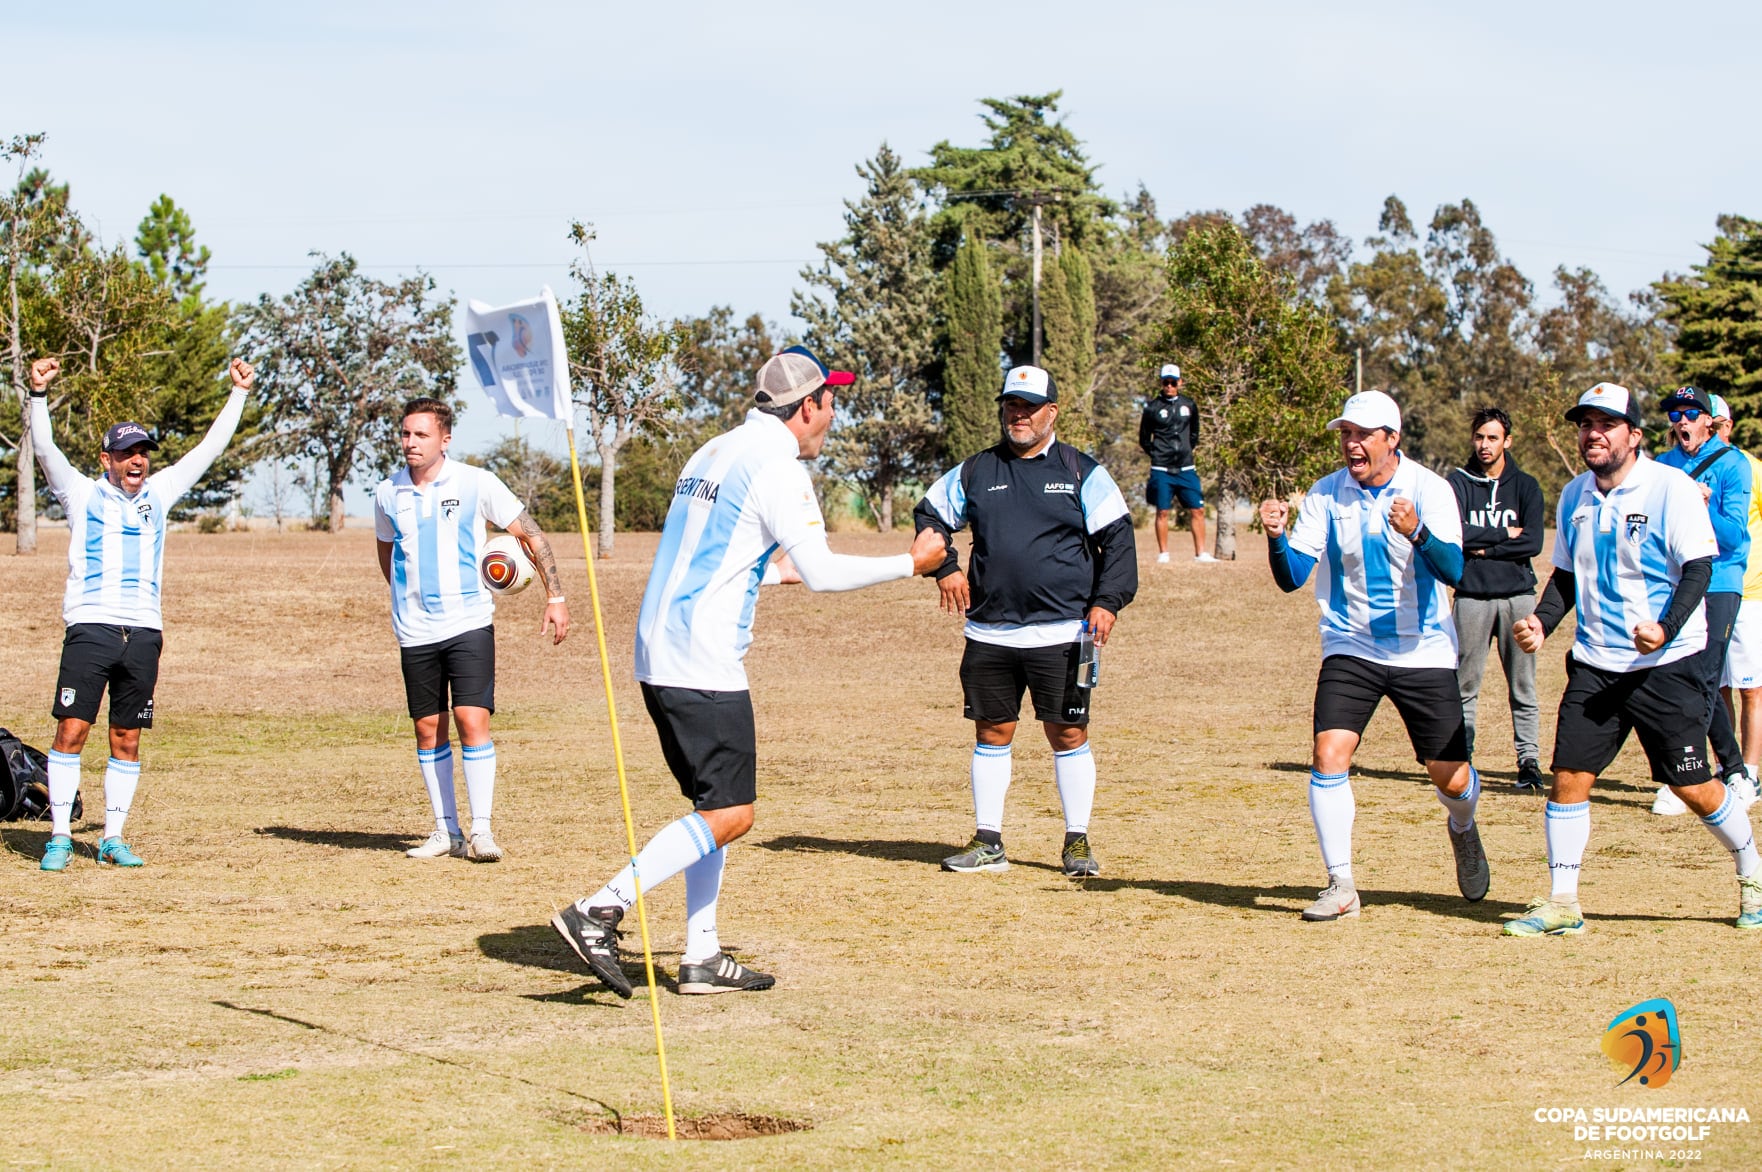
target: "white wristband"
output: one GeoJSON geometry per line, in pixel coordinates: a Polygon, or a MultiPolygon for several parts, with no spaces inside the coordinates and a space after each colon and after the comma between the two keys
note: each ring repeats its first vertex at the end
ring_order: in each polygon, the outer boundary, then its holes
{"type": "Polygon", "coordinates": [[[547,599],[547,603],[550,605],[562,604],[566,602],[566,598],[563,596],[555,596],[547,599]]]}

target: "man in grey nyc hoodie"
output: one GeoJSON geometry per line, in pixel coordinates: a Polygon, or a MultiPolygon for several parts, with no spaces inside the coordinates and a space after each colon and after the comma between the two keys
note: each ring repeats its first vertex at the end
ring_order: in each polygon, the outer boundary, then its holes
{"type": "Polygon", "coordinates": [[[1487,406],[1473,416],[1470,460],[1448,476],[1463,521],[1464,571],[1455,593],[1454,614],[1459,646],[1458,679],[1470,750],[1475,740],[1475,712],[1490,644],[1496,640],[1507,681],[1518,768],[1517,790],[1539,794],[1548,786],[1540,767],[1534,655],[1517,647],[1512,626],[1534,610],[1536,583],[1530,560],[1542,550],[1545,511],[1541,489],[1535,478],[1519,470],[1509,453],[1511,442],[1510,419],[1503,410],[1487,406]]]}

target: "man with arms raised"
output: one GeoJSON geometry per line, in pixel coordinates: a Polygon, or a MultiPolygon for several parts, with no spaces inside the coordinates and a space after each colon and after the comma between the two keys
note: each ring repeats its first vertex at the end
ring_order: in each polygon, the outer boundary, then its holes
{"type": "Polygon", "coordinates": [[[118,423],[107,430],[99,457],[104,474],[94,481],[77,472],[53,443],[46,388],[60,371],[58,359],[37,360],[30,369],[32,426],[35,448],[50,489],[62,507],[69,524],[68,571],[63,614],[67,625],[53,710],[58,725],[47,767],[52,829],[40,869],[61,872],[72,858],[71,809],[80,785],[80,757],[106,688],[109,692],[109,759],[105,775],[105,825],[97,852],[98,863],[136,868],[144,863],[120,838],[140,778],[140,730],[151,727],[162,639],[161,586],[167,515],[225,449],[238,425],[255,374],[250,364],[235,358],[229,367],[233,391],[203,439],[174,465],[150,475],[151,452],[160,446],[139,423],[118,423]]]}
{"type": "Polygon", "coordinates": [[[425,842],[405,852],[412,858],[458,857],[493,863],[504,856],[491,831],[497,757],[489,726],[494,707],[494,596],[480,578],[479,563],[488,520],[517,537],[532,558],[547,598],[540,631],[560,643],[568,632],[570,617],[550,543],[525,507],[493,473],[448,458],[454,414],[447,402],[422,396],[404,404],[399,441],[406,466],[376,486],[375,519],[379,565],[391,589],[391,610],[410,716],[414,722],[418,764],[435,818],[435,829],[425,842]],[[447,715],[449,707],[458,726],[472,823],[468,842],[458,820],[447,715]]]}
{"type": "Polygon", "coordinates": [[[1671,789],[1734,857],[1739,881],[1739,928],[1762,928],[1761,867],[1746,809],[1714,774],[1707,759],[1706,687],[1696,655],[1707,642],[1707,617],[1702,603],[1721,548],[1698,485],[1679,470],[1641,456],[1642,436],[1639,408],[1626,387],[1602,382],[1585,393],[1565,417],[1578,425],[1578,447],[1587,470],[1567,484],[1559,500],[1552,574],[1533,614],[1516,625],[1518,641],[1532,653],[1576,605],[1578,621],[1559,710],[1545,827],[1551,894],[1502,929],[1507,936],[1573,935],[1586,929],[1578,901],[1579,874],[1590,833],[1590,793],[1596,778],[1615,758],[1631,730],[1637,733],[1656,782],[1671,789]]]}
{"type": "Polygon", "coordinates": [[[1010,370],[999,397],[1003,440],[953,468],[936,482],[914,511],[917,527],[945,535],[969,526],[973,534],[970,575],[962,572],[952,548],[937,575],[944,610],[966,616],[966,644],[960,667],[965,717],[974,722],[976,738],[970,770],[977,829],[964,850],[943,860],[943,870],[963,873],[1007,870],[1000,828],[1012,771],[1012,743],[1026,689],[1054,754],[1054,773],[1066,824],[1060,863],[1065,874],[1080,879],[1101,872],[1087,835],[1096,787],[1096,768],[1088,737],[1092,691],[1078,675],[1084,625],[1098,648],[1106,644],[1120,609],[1131,602],[1137,589],[1135,543],[1127,505],[1110,475],[1095,460],[1054,438],[1058,390],[1049,373],[1031,365],[1010,370]]]}
{"type": "MultiPolygon", "coordinates": [[[[1750,503],[1750,474],[1742,453],[1717,436],[1710,396],[1692,387],[1681,387],[1665,399],[1663,406],[1669,421],[1669,434],[1677,443],[1657,456],[1658,462],[1684,471],[1699,485],[1719,547],[1704,602],[1709,637],[1693,659],[1701,677],[1708,708],[1707,731],[1721,776],[1745,797],[1750,788],[1741,748],[1734,734],[1731,720],[1718,696],[1731,637],[1740,606],[1750,541],[1747,523],[1750,503]]],[[[1661,786],[1651,807],[1654,814],[1676,817],[1689,809],[1668,786],[1661,786]]]]}
{"type": "MultiPolygon", "coordinates": [[[[832,554],[811,479],[801,462],[818,457],[834,417],[835,389],[855,381],[850,372],[830,370],[805,348],[793,347],[767,360],[757,374],[753,408],[742,425],[708,442],[690,458],[679,477],[639,612],[634,670],[670,770],[694,810],[656,833],[629,865],[591,895],[556,912],[551,924],[603,983],[621,998],[633,992],[621,966],[618,924],[636,899],[639,874],[644,894],[679,872],[685,873],[686,938],[677,987],[682,995],[769,990],[776,981],[735,961],[720,947],[716,911],[729,845],[752,827],[756,797],[756,732],[744,661],[761,582],[801,581],[814,591],[849,590],[923,573],[942,563],[946,547],[936,534],[920,534],[909,553],[879,559],[832,554]],[[794,567],[787,574],[767,564],[780,548],[794,567]]],[[[813,702],[805,697],[798,704],[805,720],[813,702]]]]}
{"type": "Polygon", "coordinates": [[[1307,495],[1288,538],[1286,502],[1263,500],[1259,513],[1269,538],[1269,559],[1276,583],[1286,592],[1296,591],[1320,563],[1317,582],[1323,661],[1315,692],[1313,761],[1308,800],[1330,885],[1301,917],[1323,922],[1358,915],[1361,904],[1352,870],[1352,838],[1355,804],[1348,777],[1352,756],[1381,698],[1388,697],[1400,713],[1417,759],[1423,764],[1445,810],[1460,892],[1471,902],[1485,897],[1490,875],[1475,820],[1481,779],[1467,762],[1466,733],[1456,675],[1457,645],[1447,590],[1463,573],[1462,532],[1454,495],[1445,481],[1399,452],[1401,416],[1395,401],[1380,391],[1354,394],[1328,428],[1339,432],[1344,467],[1317,482],[1307,495]]]}

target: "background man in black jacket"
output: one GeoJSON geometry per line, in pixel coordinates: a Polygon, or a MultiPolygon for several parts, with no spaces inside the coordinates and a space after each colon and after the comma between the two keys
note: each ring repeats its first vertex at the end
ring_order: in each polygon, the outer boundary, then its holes
{"type": "Polygon", "coordinates": [[[1145,406],[1139,426],[1139,446],[1150,457],[1151,467],[1146,488],[1146,501],[1155,511],[1155,531],[1159,550],[1157,563],[1169,563],[1168,544],[1169,515],[1176,500],[1189,512],[1196,562],[1212,562],[1216,560],[1205,548],[1206,525],[1202,488],[1194,463],[1200,428],[1196,402],[1182,392],[1184,383],[1179,366],[1171,363],[1161,367],[1161,394],[1145,406]]]}
{"type": "Polygon", "coordinates": [[[966,644],[960,670],[966,717],[975,722],[976,740],[970,774],[975,807],[976,834],[963,851],[944,860],[942,869],[957,872],[1004,871],[1008,866],[1000,834],[1004,800],[1011,778],[1011,748],[1025,689],[1055,753],[1055,778],[1067,824],[1061,862],[1065,874],[1080,878],[1101,872],[1086,835],[1095,791],[1096,769],[1088,741],[1091,689],[1078,684],[1080,649],[1085,623],[1098,647],[1106,644],[1119,610],[1133,599],[1137,586],[1135,543],[1128,507],[1109,473],[1089,456],[1056,440],[1057,388],[1048,372],[1034,366],[1011,369],[999,398],[1004,441],[969,458],[939,479],[913,510],[917,530],[936,529],[949,541],[948,557],[937,577],[943,609],[966,616],[966,644]],[[960,570],[951,535],[965,526],[973,530],[970,577],[960,570]]]}
{"type": "Polygon", "coordinates": [[[1471,753],[1475,735],[1475,712],[1490,644],[1496,640],[1507,681],[1518,769],[1517,789],[1542,794],[1547,784],[1539,766],[1538,723],[1534,656],[1516,645],[1513,624],[1533,613],[1537,583],[1530,561],[1543,547],[1545,509],[1537,479],[1519,470],[1508,453],[1512,442],[1508,414],[1493,406],[1477,411],[1472,421],[1471,460],[1448,476],[1463,523],[1465,561],[1453,608],[1459,647],[1458,679],[1471,753]]]}

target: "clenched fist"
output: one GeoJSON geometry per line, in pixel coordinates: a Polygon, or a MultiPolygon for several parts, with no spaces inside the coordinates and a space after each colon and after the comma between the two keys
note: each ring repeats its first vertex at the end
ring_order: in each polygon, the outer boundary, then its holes
{"type": "Polygon", "coordinates": [[[1532,614],[1515,622],[1512,629],[1514,638],[1520,648],[1526,653],[1535,654],[1541,647],[1546,637],[1541,621],[1532,614]]]}
{"type": "Polygon", "coordinates": [[[1403,497],[1395,497],[1391,504],[1388,516],[1391,526],[1404,537],[1411,537],[1419,527],[1419,517],[1412,501],[1403,497]]]}
{"type": "Polygon", "coordinates": [[[251,364],[240,358],[235,358],[230,362],[229,373],[234,387],[239,389],[250,390],[254,383],[255,371],[251,364]]]}
{"type": "Polygon", "coordinates": [[[1288,503],[1282,500],[1268,499],[1262,501],[1259,507],[1259,515],[1264,529],[1269,539],[1279,536],[1284,533],[1290,510],[1288,503]]]}
{"type": "Polygon", "coordinates": [[[60,372],[59,358],[49,357],[36,360],[32,363],[29,376],[32,395],[42,395],[46,393],[47,386],[60,372]]]}

